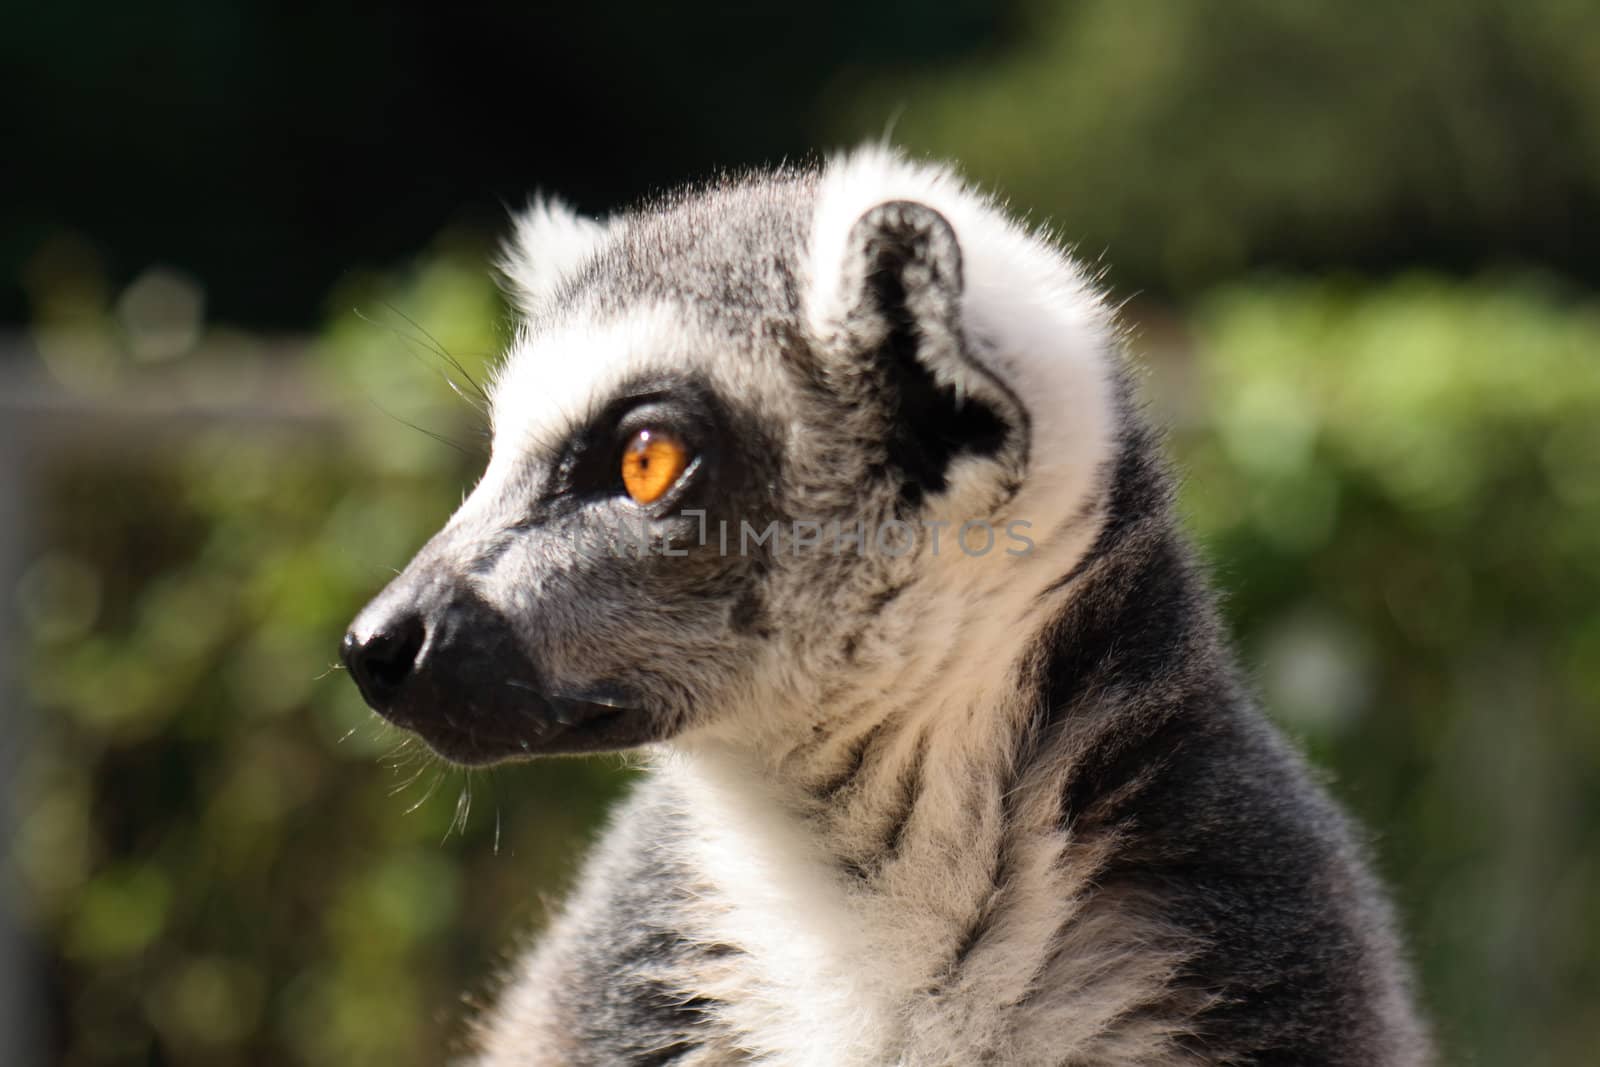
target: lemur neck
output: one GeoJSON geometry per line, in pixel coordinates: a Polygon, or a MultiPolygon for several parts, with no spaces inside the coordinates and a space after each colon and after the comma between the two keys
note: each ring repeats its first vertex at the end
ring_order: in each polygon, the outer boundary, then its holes
{"type": "MultiPolygon", "coordinates": [[[[769,813],[760,826],[804,842],[804,849],[854,894],[922,895],[935,868],[974,851],[994,854],[1020,821],[1032,820],[1043,833],[1054,830],[1052,819],[1027,811],[1018,790],[1021,760],[1037,721],[1042,679],[1036,653],[1060,613],[1065,592],[1039,599],[1061,575],[1061,570],[1002,601],[959,597],[953,609],[919,605],[908,592],[907,626],[920,643],[907,645],[901,665],[881,671],[876,685],[843,685],[791,729],[705,739],[678,748],[688,770],[708,785],[716,802],[769,813]]],[[[975,885],[944,904],[951,917],[971,911],[975,885]]]]}
{"type": "MultiPolygon", "coordinates": [[[[689,769],[697,768],[728,803],[769,808],[857,890],[895,890],[901,878],[921,878],[950,851],[993,847],[1023,815],[1016,794],[1023,755],[1036,728],[1044,675],[1039,660],[1043,646],[1077,592],[1075,582],[1094,553],[1104,522],[1098,506],[1086,505],[1067,518],[1026,557],[938,560],[923,580],[892,589],[892,608],[874,614],[872,628],[847,643],[838,661],[808,672],[823,681],[798,704],[759,715],[731,716],[720,732],[673,744],[689,769]]],[[[1041,832],[1053,830],[1052,820],[1040,818],[1041,832]]]]}
{"type": "Polygon", "coordinates": [[[876,1034],[893,1033],[893,1003],[944,974],[960,959],[971,931],[982,926],[1026,822],[1048,837],[1050,818],[1031,806],[1045,791],[1016,788],[1020,687],[1004,703],[883,706],[852,720],[855,728],[782,753],[760,753],[719,741],[680,749],[664,770],[676,780],[694,827],[692,834],[710,877],[707,894],[729,910],[707,935],[763,960],[783,960],[778,970],[808,975],[807,984],[820,988],[860,988],[862,1011],[885,1010],[876,1034]]]}

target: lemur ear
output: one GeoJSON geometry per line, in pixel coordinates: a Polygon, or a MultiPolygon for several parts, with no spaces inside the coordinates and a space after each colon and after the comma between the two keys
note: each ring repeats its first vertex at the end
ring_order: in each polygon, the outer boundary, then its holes
{"type": "Polygon", "coordinates": [[[508,295],[516,306],[525,313],[534,311],[544,304],[560,282],[589,257],[605,236],[608,227],[602,222],[581,216],[555,197],[534,196],[523,211],[514,216],[512,232],[503,246],[497,262],[508,295]]]}
{"type": "Polygon", "coordinates": [[[962,455],[995,456],[1023,438],[1025,414],[1010,389],[972,357],[962,319],[963,259],[956,233],[944,216],[929,206],[910,201],[888,201],[869,210],[854,223],[845,242],[841,294],[845,311],[840,327],[859,358],[865,359],[883,393],[891,418],[887,460],[903,477],[903,496],[911,504],[946,489],[950,465],[962,455]]]}

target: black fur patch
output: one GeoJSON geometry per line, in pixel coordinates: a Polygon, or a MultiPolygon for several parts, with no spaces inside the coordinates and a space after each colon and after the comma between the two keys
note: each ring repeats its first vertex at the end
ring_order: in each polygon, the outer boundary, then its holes
{"type": "Polygon", "coordinates": [[[832,802],[852,786],[866,765],[868,751],[884,731],[887,721],[875,725],[853,744],[845,766],[838,775],[821,785],[816,792],[821,800],[832,802]]]}
{"type": "MultiPolygon", "coordinates": [[[[944,286],[946,300],[953,303],[960,290],[960,253],[948,224],[930,209],[911,203],[890,203],[875,209],[861,225],[877,225],[867,240],[868,288],[873,307],[888,321],[890,331],[876,355],[888,387],[891,425],[885,444],[886,458],[902,477],[901,497],[908,507],[917,505],[926,494],[944,491],[951,462],[963,453],[990,457],[999,451],[1010,433],[1006,422],[992,407],[971,397],[959,398],[954,388],[940,383],[919,356],[927,325],[920,321],[910,285],[944,286]]],[[[954,321],[938,326],[956,331],[954,321]]],[[[960,343],[953,333],[950,343],[960,343]]]]}
{"type": "Polygon", "coordinates": [[[885,831],[881,845],[873,854],[870,862],[864,863],[847,862],[845,866],[848,873],[863,881],[875,877],[897,859],[910,821],[921,798],[924,768],[928,750],[928,738],[925,732],[918,740],[916,753],[909,767],[902,773],[899,785],[901,793],[900,802],[885,831]]]}

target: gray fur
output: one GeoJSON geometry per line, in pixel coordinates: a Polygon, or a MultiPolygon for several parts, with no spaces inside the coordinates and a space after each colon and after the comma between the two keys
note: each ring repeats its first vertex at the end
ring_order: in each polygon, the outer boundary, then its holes
{"type": "Polygon", "coordinates": [[[477,1025],[478,1067],[544,1064],[937,1063],[1419,1065],[1430,1061],[1388,908],[1352,828],[1252,702],[1172,512],[1170,479],[1091,289],[1064,259],[1061,270],[1105,359],[1105,410],[1066,411],[1021,388],[1020,355],[983,333],[977,287],[965,276],[981,225],[1010,225],[939,171],[913,175],[963,206],[960,222],[894,189],[837,235],[838,261],[824,258],[830,171],[792,170],[728,180],[580,230],[586,242],[568,261],[515,275],[520,248],[507,257],[527,323],[512,369],[545,339],[596,336],[647,313],[663,326],[617,376],[596,374],[581,403],[517,423],[518,381],[502,381],[492,472],[459,514],[354,625],[345,652],[374,707],[465,762],[643,744],[656,768],[621,809],[560,916],[510,977],[499,1007],[477,1025]],[[704,508],[707,523],[922,520],[935,515],[1003,521],[1042,492],[1059,457],[1040,453],[1046,430],[1092,413],[1112,428],[1079,499],[1061,501],[1027,560],[937,558],[925,539],[907,554],[723,550],[699,543],[683,509],[704,508]],[[693,422],[703,463],[666,507],[645,510],[592,486],[608,428],[638,403],[679,405],[663,417],[693,422]],[[617,552],[621,518],[643,522],[656,554],[617,552]],[[398,656],[410,674],[390,686],[372,660],[398,656]],[[819,330],[819,271],[838,292],[819,330]]]}

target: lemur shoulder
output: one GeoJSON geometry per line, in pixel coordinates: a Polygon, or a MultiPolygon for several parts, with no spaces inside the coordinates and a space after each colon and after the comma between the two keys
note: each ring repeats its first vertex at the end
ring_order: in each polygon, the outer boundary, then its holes
{"type": "Polygon", "coordinates": [[[651,771],[618,812],[571,897],[480,1024],[473,1064],[876,1065],[1420,1065],[1431,1061],[1388,908],[1352,827],[1254,704],[1219,625],[1212,596],[1176,522],[1159,440],[1141,414],[1111,308],[1080,265],[945,169],[869,148],[821,164],[727,179],[600,222],[541,201],[520,218],[502,263],[521,321],[493,387],[493,454],[481,481],[439,534],[353,624],[342,651],[369,703],[452,760],[472,764],[549,754],[642,748],[651,771]]]}

